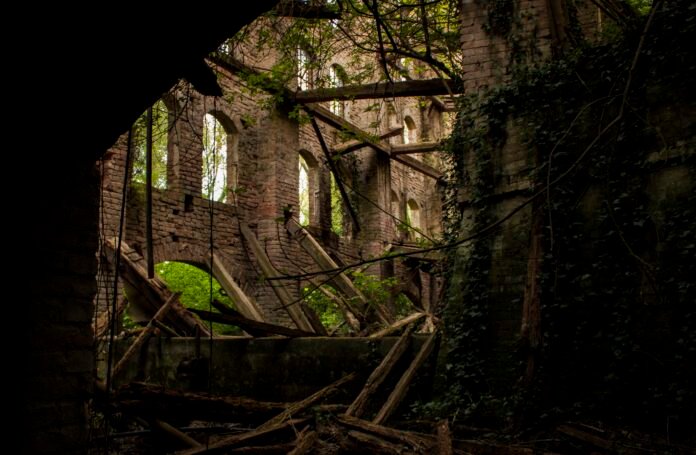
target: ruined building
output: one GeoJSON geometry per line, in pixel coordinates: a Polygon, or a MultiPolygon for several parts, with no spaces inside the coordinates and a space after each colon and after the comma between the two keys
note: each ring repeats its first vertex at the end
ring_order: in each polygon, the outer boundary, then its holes
{"type": "MultiPolygon", "coordinates": [[[[55,70],[51,80],[67,97],[64,115],[54,114],[38,153],[19,157],[42,185],[22,213],[28,227],[19,234],[20,244],[29,246],[27,269],[33,270],[23,321],[29,321],[21,339],[27,350],[20,364],[21,426],[32,436],[21,441],[33,453],[83,453],[87,436],[87,402],[93,397],[95,369],[93,328],[94,302],[106,297],[94,276],[101,272],[100,284],[112,282],[115,266],[103,261],[104,243],[117,235],[126,173],[127,132],[141,113],[153,105],[166,114],[166,185],[153,191],[153,261],[185,261],[212,270],[219,279],[231,281],[255,301],[267,321],[292,326],[292,315],[278,310],[278,294],[261,277],[259,255],[264,251],[277,273],[300,274],[320,267],[285,228],[288,217],[299,220],[337,266],[382,254],[390,248],[406,250],[419,237],[410,230],[397,230],[392,215],[415,224],[427,237],[439,234],[437,163],[398,154],[413,143],[436,142],[447,133],[438,118],[444,109],[436,102],[418,106],[395,102],[392,119],[386,106],[381,117],[360,116],[360,101],[348,101],[343,111],[326,98],[312,110],[329,152],[354,146],[336,130],[354,128],[379,136],[402,126],[401,133],[355,150],[353,168],[335,172],[368,198],[348,197],[357,217],[353,219],[344,200],[341,221],[332,225],[331,172],[314,126],[288,119],[284,106],[264,111],[255,106],[260,94],[249,95],[230,61],[214,62],[225,97],[205,97],[176,81],[193,75],[205,56],[234,32],[276,3],[260,1],[242,13],[232,5],[216,5],[217,13],[190,11],[187,33],[173,33],[165,47],[130,30],[148,30],[153,18],[111,10],[118,27],[69,21],[35,32],[62,52],[60,58],[32,61],[25,67],[43,75],[49,62],[55,70]],[[203,167],[206,124],[226,140],[226,199],[220,202],[215,188],[205,191],[203,167]],[[78,142],[66,136],[79,117],[83,134],[78,142]],[[96,55],[89,40],[104,43],[96,55]]],[[[518,385],[552,378],[542,389],[551,404],[611,403],[620,415],[648,413],[675,429],[684,403],[693,403],[694,310],[688,304],[693,292],[693,220],[693,88],[678,78],[658,82],[648,70],[639,77],[647,107],[641,112],[650,132],[624,147],[645,158],[641,165],[607,166],[611,173],[588,172],[570,183],[583,192],[560,200],[573,211],[552,213],[554,240],[550,244],[540,197],[531,200],[545,180],[529,173],[550,160],[531,146],[523,110],[502,114],[493,125],[507,131],[457,151],[469,180],[457,180],[455,231],[463,239],[498,219],[501,227],[457,248],[445,322],[450,321],[448,337],[478,356],[472,363],[454,348],[449,362],[452,371],[480,365],[486,380],[465,385],[487,397],[490,416],[512,401],[507,394],[518,385]],[[472,151],[485,150],[491,159],[482,163],[472,151]],[[466,331],[478,344],[466,345],[461,338],[466,331]],[[565,235],[583,242],[569,247],[565,235]],[[617,364],[622,375],[608,375],[617,364]],[[555,265],[574,264],[567,271],[555,265]]],[[[545,62],[573,44],[570,24],[592,37],[608,19],[593,6],[568,17],[560,1],[515,2],[517,21],[491,23],[491,11],[476,1],[462,1],[463,88],[467,95],[513,82],[515,70],[509,55],[523,55],[527,62],[545,62]]],[[[423,258],[369,266],[368,273],[381,277],[400,276],[411,301],[425,309],[439,295],[423,258]]],[[[123,234],[131,259],[143,266],[148,253],[142,192],[136,183],[127,194],[123,234]]],[[[694,70],[680,40],[645,43],[661,52],[639,55],[647,67],[683,75],[694,70]],[[681,60],[658,59],[658,55],[677,55],[681,60]]],[[[657,16],[653,27],[662,34],[674,20],[678,30],[694,31],[672,15],[657,16]]],[[[583,156],[589,139],[572,144],[558,162],[570,166],[569,157],[583,156]]],[[[555,103],[534,105],[549,118],[565,119],[555,103]]],[[[307,282],[294,280],[284,284],[290,300],[296,299],[307,282]]],[[[179,10],[159,13],[157,23],[181,23],[179,10]]],[[[590,58],[583,76],[613,74],[591,66],[590,58]]],[[[614,79],[601,88],[615,95],[614,79]]],[[[595,137],[596,128],[581,131],[584,138],[595,137]]],[[[583,77],[569,94],[583,92],[583,77]]]]}
{"type": "MultiPolygon", "coordinates": [[[[320,274],[305,280],[265,281],[264,277],[308,273],[410,250],[441,236],[441,161],[438,150],[440,140],[448,136],[450,108],[437,98],[396,97],[381,93],[364,100],[334,100],[320,92],[325,80],[340,89],[347,59],[339,54],[321,68],[309,67],[305,53],[300,49],[295,63],[298,73],[285,94],[299,101],[304,108],[298,121],[286,106],[263,107],[273,93],[257,93],[242,75],[249,68],[274,64],[263,61],[240,62],[234,53],[222,51],[210,59],[222,90],[222,96],[204,96],[184,82],[163,95],[153,108],[153,150],[152,253],[154,263],[173,261],[189,263],[210,271],[232,296],[239,292],[252,308],[239,307],[248,317],[316,332],[300,304],[287,306],[327,279],[320,274]],[[323,97],[324,102],[306,102],[323,97]]],[[[115,264],[112,259],[123,217],[121,241],[137,255],[148,259],[145,183],[145,118],[140,118],[129,133],[123,134],[99,163],[102,176],[101,238],[105,242],[101,259],[99,315],[109,312],[115,264]],[[126,204],[122,214],[123,183],[128,176],[126,204]]],[[[398,260],[378,262],[364,272],[379,279],[397,279],[391,294],[405,293],[414,306],[428,312],[438,299],[439,282],[431,272],[434,260],[425,258],[426,267],[416,258],[409,261],[398,260]]],[[[348,299],[357,297],[364,307],[369,296],[360,296],[343,273],[329,284],[348,299]]],[[[357,333],[367,326],[365,308],[355,308],[351,330],[357,333]]],[[[378,317],[383,324],[394,322],[397,308],[385,306],[378,317]]],[[[133,297],[137,286],[126,283],[132,313],[139,311],[133,297]]],[[[432,93],[447,93],[446,83],[431,80],[432,93]]],[[[153,313],[140,315],[148,321],[153,313]]]]}

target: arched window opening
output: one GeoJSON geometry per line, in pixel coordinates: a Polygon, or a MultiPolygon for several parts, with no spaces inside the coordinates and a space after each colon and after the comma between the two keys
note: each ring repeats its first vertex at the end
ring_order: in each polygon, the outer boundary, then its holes
{"type": "MultiPolygon", "coordinates": [[[[329,83],[332,88],[337,88],[341,87],[345,85],[346,75],[345,71],[339,64],[333,64],[329,69],[329,83]]],[[[346,113],[345,110],[345,102],[340,100],[332,100],[330,106],[330,111],[336,115],[344,118],[346,113]]]]}
{"type": "MultiPolygon", "coordinates": [[[[174,292],[181,292],[179,300],[187,308],[210,311],[211,281],[211,277],[209,273],[201,268],[187,263],[171,261],[165,261],[155,265],[155,270],[158,276],[166,283],[168,288],[174,292]]],[[[142,297],[136,295],[137,289],[127,286],[124,291],[129,303],[123,322],[125,327],[132,327],[147,324],[152,316],[146,309],[138,307],[138,303],[142,297]]],[[[212,277],[212,298],[221,302],[231,308],[236,309],[235,305],[215,277],[212,277]]],[[[219,335],[242,335],[241,329],[224,324],[213,323],[213,333],[219,335]]],[[[216,308],[212,312],[218,312],[216,308]]]]}
{"type": "Polygon", "coordinates": [[[417,138],[416,139],[417,134],[415,122],[413,120],[409,115],[404,118],[402,136],[404,144],[408,144],[415,143],[417,138]]]}
{"type": "Polygon", "coordinates": [[[331,231],[340,236],[344,235],[344,212],[343,201],[335,179],[332,173],[331,178],[331,184],[330,188],[331,196],[331,231]]]}
{"type": "MultiPolygon", "coordinates": [[[[163,101],[159,100],[152,107],[152,187],[160,189],[165,189],[167,185],[167,162],[168,154],[170,121],[169,110],[163,101]]],[[[148,120],[146,111],[137,119],[132,128],[131,137],[132,161],[132,182],[142,184],[146,184],[146,160],[148,120]]]]}
{"type": "Polygon", "coordinates": [[[299,224],[303,226],[309,225],[310,221],[310,190],[309,183],[310,173],[308,164],[301,154],[299,157],[299,186],[298,190],[299,202],[299,224]]]}
{"type": "Polygon", "coordinates": [[[401,215],[400,204],[399,198],[396,192],[392,189],[390,192],[390,212],[393,218],[392,218],[394,229],[393,235],[396,240],[400,237],[400,233],[403,232],[403,228],[402,224],[400,220],[402,219],[401,215]]]}
{"type": "Polygon", "coordinates": [[[220,202],[225,202],[227,198],[227,173],[227,133],[219,121],[211,114],[204,115],[203,130],[202,180],[202,193],[204,198],[220,202]]]}
{"type": "Polygon", "coordinates": [[[420,232],[422,229],[420,215],[420,209],[418,204],[415,200],[409,199],[406,205],[406,221],[410,227],[408,236],[410,240],[414,240],[422,236],[420,232]]]}

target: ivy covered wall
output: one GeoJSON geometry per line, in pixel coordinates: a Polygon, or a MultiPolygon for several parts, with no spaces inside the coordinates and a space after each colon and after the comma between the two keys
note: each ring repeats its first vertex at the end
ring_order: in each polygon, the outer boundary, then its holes
{"type": "Polygon", "coordinates": [[[444,314],[448,351],[442,370],[447,392],[430,407],[492,424],[519,427],[578,417],[664,429],[669,426],[673,438],[688,438],[696,420],[696,261],[696,189],[693,181],[696,168],[696,60],[688,45],[695,39],[696,8],[681,2],[655,2],[654,11],[608,31],[600,41],[579,41],[559,58],[543,63],[512,63],[506,70],[507,82],[464,97],[449,148],[452,167],[446,204],[447,236],[454,245],[449,254],[450,273],[444,314]]]}

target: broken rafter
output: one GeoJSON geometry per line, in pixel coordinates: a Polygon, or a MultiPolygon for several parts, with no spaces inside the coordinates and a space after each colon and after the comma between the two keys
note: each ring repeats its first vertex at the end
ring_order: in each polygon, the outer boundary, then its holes
{"type": "Polygon", "coordinates": [[[263,322],[262,310],[253,299],[245,294],[239,285],[235,281],[224,265],[215,253],[212,254],[212,270],[213,274],[228,295],[232,298],[240,312],[245,317],[256,321],[263,322]]]}
{"type": "MultiPolygon", "coordinates": [[[[332,150],[333,154],[340,155],[346,154],[367,146],[369,146],[367,142],[359,140],[356,140],[336,145],[332,150]]],[[[403,133],[403,126],[394,128],[379,136],[379,140],[383,140],[388,139],[392,137],[399,136],[403,133]]]]}
{"type": "Polygon", "coordinates": [[[382,361],[369,377],[366,382],[364,387],[345,413],[346,416],[361,417],[370,398],[384,381],[397,363],[406,351],[410,343],[412,328],[408,328],[400,338],[396,342],[382,361]]]}
{"type": "Polygon", "coordinates": [[[433,350],[438,333],[437,329],[427,338],[413,361],[401,378],[383,406],[373,420],[373,423],[378,424],[384,423],[396,409],[403,399],[414,377],[416,372],[425,361],[433,350]]]}
{"type": "Polygon", "coordinates": [[[403,97],[446,95],[459,92],[453,80],[449,79],[434,78],[430,79],[389,82],[383,82],[360,85],[346,85],[341,87],[316,89],[301,91],[295,94],[294,100],[299,103],[311,103],[338,100],[348,101],[364,99],[373,99],[403,97]]]}
{"type": "MultiPolygon", "coordinates": [[[[337,304],[342,312],[347,323],[356,331],[360,331],[360,324],[356,316],[360,314],[367,307],[368,303],[366,298],[363,294],[343,272],[335,273],[330,282],[334,287],[349,299],[348,301],[338,300],[334,300],[337,304]],[[360,305],[360,308],[353,308],[350,303],[350,299],[356,299],[360,305]]],[[[324,270],[335,270],[340,269],[338,265],[312,236],[309,232],[297,223],[294,219],[290,219],[286,224],[287,230],[316,263],[320,267],[324,270]]]]}
{"type": "Polygon", "coordinates": [[[419,312],[410,315],[377,332],[372,334],[367,338],[374,339],[381,338],[390,334],[405,326],[410,324],[426,316],[427,313],[419,312]]]}
{"type": "Polygon", "coordinates": [[[316,333],[297,329],[289,328],[252,320],[247,318],[236,312],[236,314],[226,314],[216,313],[203,310],[189,309],[202,319],[213,322],[236,326],[249,333],[255,336],[265,336],[280,335],[288,337],[313,337],[318,335],[316,333]]]}
{"type": "Polygon", "coordinates": [[[443,176],[442,172],[426,164],[407,156],[392,155],[390,146],[371,139],[369,134],[357,126],[334,114],[327,109],[317,105],[309,104],[304,106],[304,108],[312,118],[316,117],[332,127],[355,134],[358,137],[364,138],[365,143],[376,150],[385,154],[390,158],[413,169],[433,178],[437,180],[443,176]]]}
{"type": "Polygon", "coordinates": [[[397,155],[401,155],[421,153],[440,151],[442,150],[442,144],[438,142],[424,142],[422,143],[403,144],[397,145],[393,145],[391,149],[392,156],[397,155]]]}
{"type": "MultiPolygon", "coordinates": [[[[296,325],[298,329],[308,332],[315,332],[326,336],[325,328],[316,326],[311,323],[312,319],[305,314],[301,305],[301,301],[294,299],[287,290],[280,284],[268,280],[269,284],[281,303],[283,307],[296,325]]],[[[265,277],[278,276],[279,272],[275,268],[253,232],[246,224],[241,223],[240,228],[242,235],[246,240],[254,254],[263,274],[265,277]]]]}
{"type": "Polygon", "coordinates": [[[262,430],[267,428],[271,428],[302,412],[310,406],[322,399],[336,392],[340,387],[356,378],[356,373],[351,373],[323,388],[306,398],[290,405],[286,410],[258,427],[257,430],[262,430]]]}
{"type": "Polygon", "coordinates": [[[131,345],[120,360],[116,364],[113,369],[111,374],[113,379],[120,373],[130,359],[147,339],[148,340],[155,328],[154,321],[160,321],[165,317],[173,302],[177,300],[181,293],[174,293],[169,298],[162,306],[145,328],[131,345]]]}

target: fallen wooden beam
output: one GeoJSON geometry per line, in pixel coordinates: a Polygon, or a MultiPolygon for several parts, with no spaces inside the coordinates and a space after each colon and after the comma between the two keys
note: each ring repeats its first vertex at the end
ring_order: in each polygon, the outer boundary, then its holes
{"type": "Polygon", "coordinates": [[[360,393],[345,412],[345,416],[361,417],[370,398],[384,381],[397,363],[406,351],[410,343],[410,338],[412,329],[410,326],[393,346],[388,353],[369,377],[360,393]]]}
{"type": "Polygon", "coordinates": [[[246,318],[238,313],[236,315],[230,314],[215,313],[203,310],[191,309],[191,311],[203,319],[209,321],[236,326],[246,331],[255,336],[265,336],[280,335],[288,337],[314,337],[318,336],[316,333],[260,322],[246,318]]]}
{"type": "Polygon", "coordinates": [[[153,321],[160,320],[167,314],[172,304],[182,293],[174,293],[169,298],[160,308],[145,328],[136,339],[129,347],[120,360],[116,364],[112,370],[112,378],[114,378],[121,372],[128,362],[142,345],[150,336],[155,329],[155,325],[153,321]]]}
{"type": "Polygon", "coordinates": [[[101,314],[96,318],[93,324],[94,338],[98,339],[104,336],[109,330],[111,326],[111,322],[114,318],[118,318],[122,314],[126,307],[128,302],[126,298],[122,297],[123,298],[118,299],[116,307],[114,317],[108,317],[111,315],[111,311],[108,311],[101,314]]]}
{"type": "Polygon", "coordinates": [[[436,429],[437,433],[437,455],[453,455],[452,440],[448,422],[447,419],[442,419],[438,424],[436,429]]]}
{"type": "Polygon", "coordinates": [[[417,371],[427,358],[434,348],[435,342],[439,332],[436,330],[427,338],[413,361],[401,378],[383,406],[373,420],[373,423],[378,424],[384,423],[396,409],[405,396],[407,390],[417,371]]]}
{"type": "Polygon", "coordinates": [[[460,92],[453,80],[449,79],[434,78],[430,79],[384,82],[359,85],[347,85],[339,87],[314,89],[297,92],[293,98],[297,103],[312,103],[339,100],[348,101],[364,99],[370,99],[446,95],[460,92]]]}
{"type": "Polygon", "coordinates": [[[307,426],[301,431],[296,440],[296,445],[294,449],[287,454],[289,455],[303,455],[307,453],[312,449],[314,444],[318,438],[318,433],[307,426]]]}
{"type": "Polygon", "coordinates": [[[405,326],[410,324],[426,316],[426,313],[419,312],[410,315],[377,332],[370,334],[368,338],[374,339],[381,338],[390,334],[405,326]]]}
{"type": "MultiPolygon", "coordinates": [[[[139,311],[153,316],[161,306],[172,294],[165,283],[157,277],[147,279],[146,264],[144,258],[122,241],[121,246],[120,271],[118,271],[125,287],[129,289],[136,294],[139,311]]],[[[209,336],[208,328],[190,313],[177,299],[172,304],[171,310],[167,317],[162,321],[181,334],[187,336],[193,336],[197,333],[209,336]]],[[[105,245],[113,254],[116,250],[116,240],[107,238],[105,245]]],[[[136,304],[132,300],[131,305],[136,304]]]]}
{"type": "MultiPolygon", "coordinates": [[[[286,225],[287,230],[300,245],[322,270],[330,270],[339,269],[338,265],[306,229],[304,229],[295,219],[289,219],[286,225]]],[[[349,299],[357,300],[361,308],[354,308],[349,302],[345,302],[346,308],[341,301],[336,303],[342,306],[339,307],[344,314],[346,320],[354,330],[359,331],[360,325],[355,326],[357,318],[368,305],[368,301],[362,293],[344,273],[340,272],[334,274],[330,282],[334,287],[349,299]]]]}
{"type": "Polygon", "coordinates": [[[408,453],[420,453],[409,450],[409,447],[402,444],[391,442],[364,432],[353,430],[347,433],[348,438],[342,440],[341,446],[350,452],[347,453],[364,453],[390,455],[408,453]]]}
{"type": "Polygon", "coordinates": [[[193,438],[187,435],[168,423],[158,419],[154,419],[152,423],[152,427],[158,429],[162,432],[168,435],[174,439],[180,442],[189,447],[200,448],[204,446],[193,438]]]}
{"type": "Polygon", "coordinates": [[[118,411],[134,415],[139,415],[150,419],[165,415],[185,419],[221,421],[239,421],[261,423],[276,415],[288,407],[288,403],[259,401],[243,397],[220,396],[204,393],[185,392],[145,383],[134,382],[117,389],[110,401],[118,411]]]}
{"type": "Polygon", "coordinates": [[[258,440],[280,431],[294,428],[307,422],[310,418],[287,420],[272,426],[264,428],[258,428],[248,432],[232,435],[206,447],[198,448],[181,452],[182,455],[195,455],[203,453],[207,453],[211,454],[218,453],[229,453],[234,446],[243,444],[258,440]]]}
{"type": "Polygon", "coordinates": [[[286,410],[258,427],[259,430],[273,427],[290,418],[294,415],[298,414],[316,402],[336,392],[343,385],[353,380],[357,377],[356,373],[351,373],[323,388],[306,398],[290,405],[286,410]]]}
{"type": "Polygon", "coordinates": [[[417,435],[411,432],[404,431],[391,428],[353,417],[343,416],[338,416],[336,419],[337,422],[349,428],[372,434],[407,445],[411,450],[415,450],[418,453],[430,453],[426,451],[435,445],[435,438],[429,435],[417,435]]]}
{"type": "Polygon", "coordinates": [[[253,299],[246,295],[236,282],[215,253],[212,254],[212,270],[213,274],[227,294],[234,302],[240,313],[247,318],[262,322],[264,321],[262,310],[253,299]]]}
{"type": "MultiPolygon", "coordinates": [[[[286,311],[297,327],[297,328],[306,332],[315,332],[324,335],[326,334],[325,328],[313,327],[311,320],[303,311],[299,301],[296,302],[282,284],[271,281],[267,281],[286,311]]],[[[240,228],[243,236],[249,245],[260,267],[264,277],[276,276],[280,275],[271,262],[255,235],[246,224],[241,223],[240,228]]]]}

